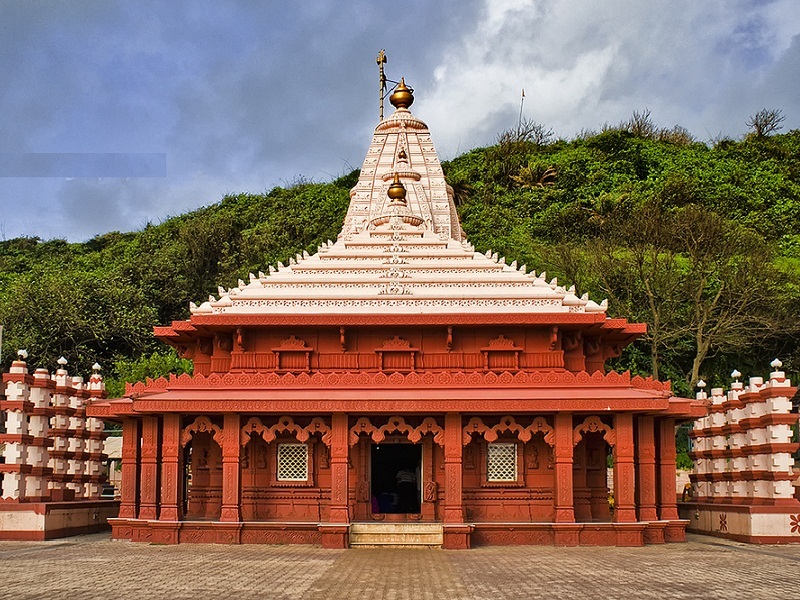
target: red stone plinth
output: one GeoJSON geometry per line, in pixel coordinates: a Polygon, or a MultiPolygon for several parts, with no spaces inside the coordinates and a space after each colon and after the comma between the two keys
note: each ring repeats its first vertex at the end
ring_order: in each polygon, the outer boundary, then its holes
{"type": "Polygon", "coordinates": [[[644,532],[644,544],[664,544],[666,540],[665,537],[665,532],[669,522],[661,521],[652,521],[647,523],[644,532]]]}
{"type": "Polygon", "coordinates": [[[554,544],[557,546],[579,546],[579,532],[581,528],[581,525],[572,523],[557,523],[552,526],[554,534],[554,544]]]}
{"type": "Polygon", "coordinates": [[[319,530],[321,534],[321,541],[323,548],[334,549],[344,549],[349,547],[349,525],[320,525],[319,530]]]}
{"type": "Polygon", "coordinates": [[[686,541],[686,531],[689,520],[670,520],[665,529],[665,542],[670,543],[680,543],[686,541]]]}
{"type": "Polygon", "coordinates": [[[471,546],[471,540],[472,526],[464,524],[450,525],[445,524],[443,528],[443,548],[448,549],[469,549],[471,546]]]}
{"type": "Polygon", "coordinates": [[[179,531],[181,523],[177,521],[155,521],[148,524],[152,532],[151,542],[155,544],[161,544],[170,545],[177,544],[179,540],[179,531]]]}

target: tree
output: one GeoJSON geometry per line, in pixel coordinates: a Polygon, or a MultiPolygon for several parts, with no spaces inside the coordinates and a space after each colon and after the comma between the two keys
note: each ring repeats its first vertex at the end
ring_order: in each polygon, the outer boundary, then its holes
{"type": "Polygon", "coordinates": [[[782,124],[785,118],[780,109],[765,109],[759,111],[748,120],[746,124],[749,128],[753,129],[753,134],[758,138],[762,138],[783,128],[782,124]]]}
{"type": "Polygon", "coordinates": [[[691,303],[688,319],[688,327],[694,339],[695,352],[688,380],[693,386],[700,377],[700,371],[705,360],[713,350],[736,352],[762,340],[774,332],[779,322],[772,308],[779,302],[777,275],[772,267],[772,249],[758,234],[713,212],[695,205],[688,205],[675,214],[674,248],[681,252],[688,260],[683,289],[686,297],[691,303]]]}
{"type": "Polygon", "coordinates": [[[679,256],[669,243],[674,228],[673,217],[657,199],[649,199],[632,209],[623,204],[617,206],[606,216],[599,236],[593,240],[590,252],[592,268],[596,271],[602,291],[609,296],[615,309],[630,318],[647,322],[649,328],[644,340],[649,344],[653,376],[659,379],[662,353],[686,331],[681,321],[683,276],[679,256]]]}

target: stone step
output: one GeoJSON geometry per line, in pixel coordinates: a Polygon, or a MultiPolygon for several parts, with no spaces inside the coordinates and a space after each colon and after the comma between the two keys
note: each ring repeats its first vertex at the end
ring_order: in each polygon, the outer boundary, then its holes
{"type": "Polygon", "coordinates": [[[379,545],[410,546],[441,546],[443,542],[443,526],[439,523],[394,523],[371,522],[367,523],[351,523],[349,533],[350,546],[368,545],[373,546],[379,545]]]}

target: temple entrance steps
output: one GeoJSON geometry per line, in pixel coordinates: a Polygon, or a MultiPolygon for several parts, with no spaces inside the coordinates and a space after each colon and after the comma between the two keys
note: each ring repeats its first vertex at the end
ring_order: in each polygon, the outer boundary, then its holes
{"type": "Polygon", "coordinates": [[[351,547],[361,546],[443,546],[443,525],[439,523],[398,523],[370,522],[368,523],[351,523],[349,531],[349,542],[351,547]]]}

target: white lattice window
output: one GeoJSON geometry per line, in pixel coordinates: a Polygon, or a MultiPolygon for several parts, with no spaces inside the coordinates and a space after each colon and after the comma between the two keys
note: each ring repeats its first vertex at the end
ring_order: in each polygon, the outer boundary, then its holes
{"type": "Polygon", "coordinates": [[[517,445],[514,443],[490,443],[487,447],[487,480],[490,482],[513,482],[517,480],[517,445]]]}
{"type": "Polygon", "coordinates": [[[277,461],[277,481],[307,481],[308,477],[308,449],[307,444],[291,443],[278,444],[277,461]]]}

